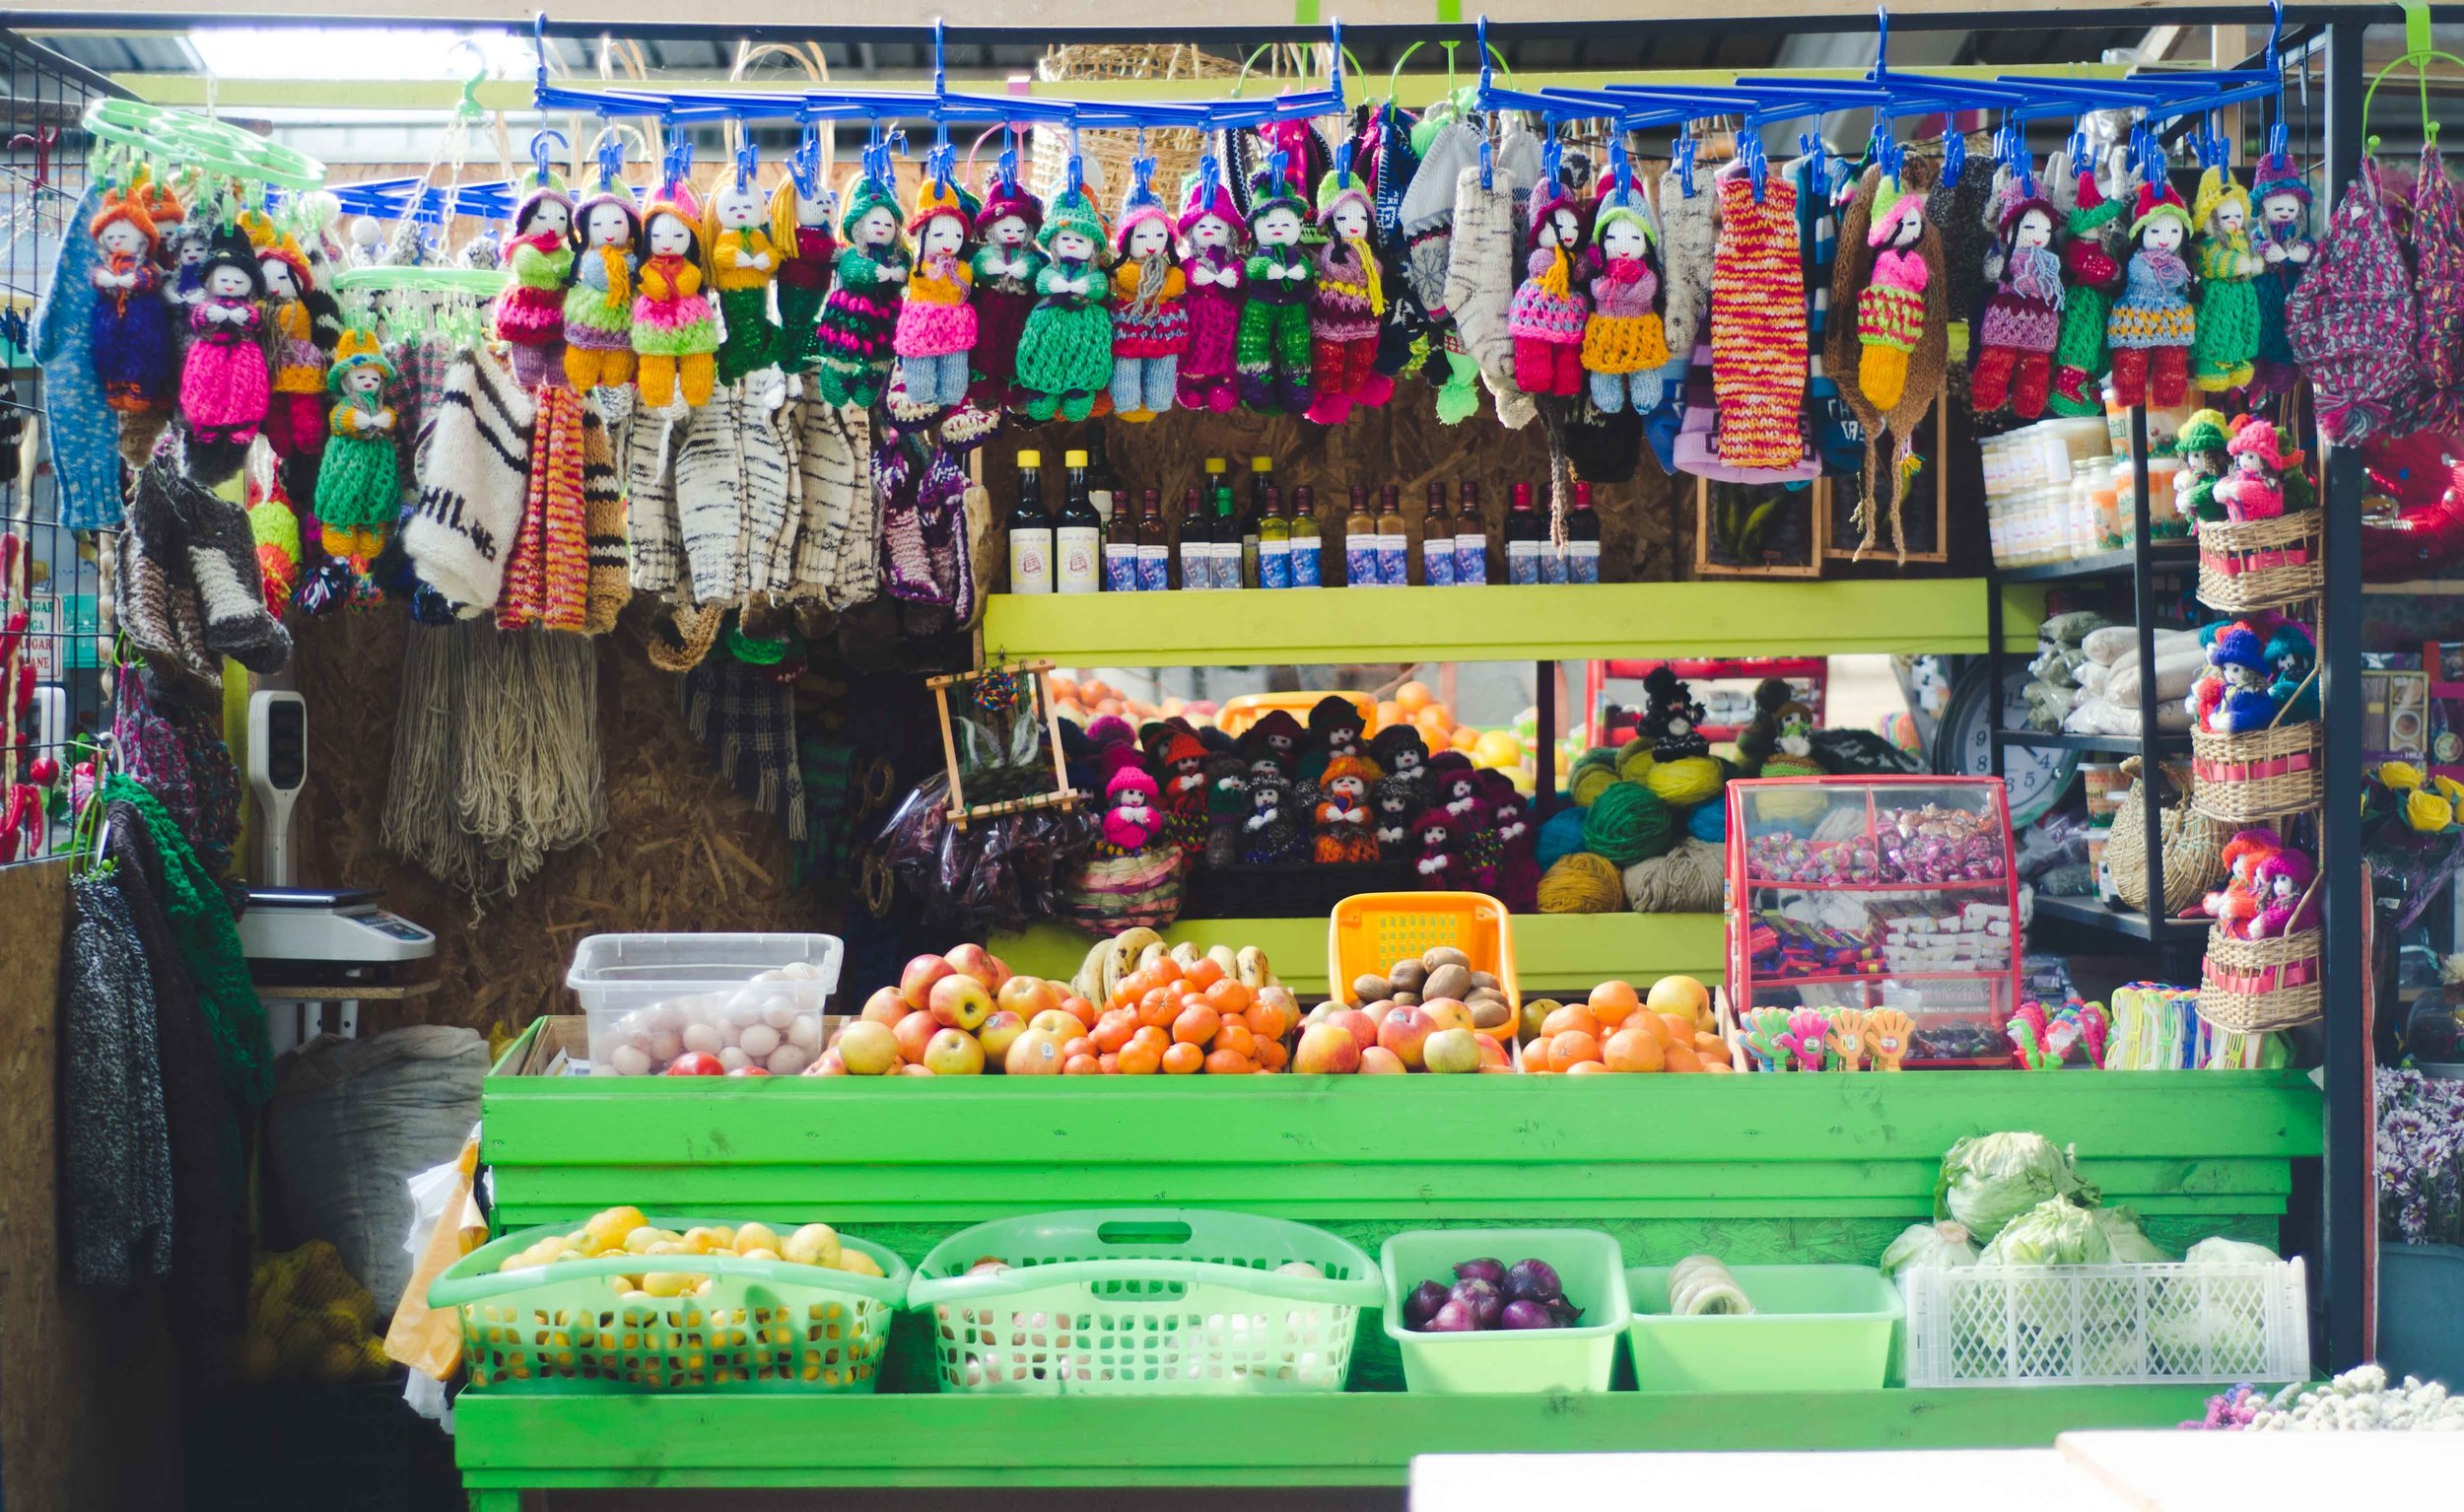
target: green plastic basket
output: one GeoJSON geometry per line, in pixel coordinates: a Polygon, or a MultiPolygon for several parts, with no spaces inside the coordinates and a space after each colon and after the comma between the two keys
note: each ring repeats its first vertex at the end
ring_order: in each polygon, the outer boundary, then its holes
{"type": "MultiPolygon", "coordinates": [[[[544,1236],[571,1232],[576,1225],[559,1223],[503,1236],[460,1260],[430,1285],[430,1303],[460,1310],[466,1366],[474,1387],[512,1381],[553,1391],[590,1394],[650,1390],[801,1393],[871,1392],[892,1320],[906,1292],[910,1270],[894,1252],[843,1234],[842,1245],[869,1256],[885,1272],[880,1278],[796,1264],[726,1256],[657,1257],[615,1255],[503,1272],[497,1266],[544,1236]],[[712,1277],[708,1295],[622,1302],[607,1277],[651,1270],[681,1271],[712,1277]]],[[[658,1228],[722,1227],[722,1219],[650,1217],[658,1228]]]]}
{"type": "Polygon", "coordinates": [[[1622,1259],[1616,1240],[1602,1231],[1575,1229],[1465,1229],[1409,1231],[1387,1238],[1380,1253],[1385,1284],[1384,1330],[1399,1347],[1409,1391],[1452,1394],[1596,1392],[1608,1390],[1618,1342],[1629,1314],[1622,1259]],[[1429,1333],[1408,1330],[1403,1322],[1403,1300],[1425,1278],[1453,1284],[1455,1264],[1476,1258],[1493,1258],[1510,1267],[1523,1259],[1540,1259],[1557,1270],[1565,1298],[1582,1310],[1583,1323],[1571,1329],[1429,1333]]]}
{"type": "Polygon", "coordinates": [[[1213,1395],[1335,1392],[1343,1388],[1359,1316],[1380,1294],[1368,1254],[1321,1230],[1286,1220],[1199,1208],[1080,1209],[989,1221],[946,1238],[919,1264],[909,1304],[931,1315],[939,1380],[946,1391],[1025,1395],[1213,1395]],[[971,1276],[966,1271],[988,1257],[1007,1262],[1008,1271],[971,1276]],[[1317,1267],[1320,1275],[1278,1273],[1277,1268],[1297,1261],[1317,1267]]]}
{"type": "Polygon", "coordinates": [[[1734,1392],[1878,1389],[1883,1386],[1891,1355],[1893,1330],[1903,1311],[1898,1291],[1874,1268],[1845,1265],[1735,1266],[1729,1271],[1755,1310],[1751,1314],[1677,1317],[1669,1314],[1668,1268],[1633,1268],[1625,1276],[1633,1310],[1630,1339],[1638,1389],[1645,1392],[1734,1392]]]}

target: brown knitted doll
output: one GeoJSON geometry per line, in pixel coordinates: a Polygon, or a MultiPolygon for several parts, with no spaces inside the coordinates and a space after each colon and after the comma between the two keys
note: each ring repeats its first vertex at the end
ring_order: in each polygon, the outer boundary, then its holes
{"type": "Polygon", "coordinates": [[[1894,544],[1904,562],[1905,538],[1900,515],[1909,482],[1921,463],[1914,450],[1914,433],[1936,402],[1946,374],[1949,323],[1940,234],[1924,219],[1924,175],[1933,172],[1924,160],[1906,159],[1897,175],[1886,175],[1880,164],[1867,170],[1841,228],[1830,302],[1834,315],[1826,329],[1825,364],[1867,436],[1864,487],[1857,509],[1861,554],[1876,543],[1882,500],[1888,498],[1894,544]],[[1890,476],[1885,484],[1882,460],[1882,435],[1894,437],[1890,476]]]}
{"type": "Polygon", "coordinates": [[[1327,766],[1315,810],[1315,859],[1322,864],[1359,864],[1378,860],[1380,853],[1369,796],[1371,768],[1356,756],[1336,756],[1327,766]]]}

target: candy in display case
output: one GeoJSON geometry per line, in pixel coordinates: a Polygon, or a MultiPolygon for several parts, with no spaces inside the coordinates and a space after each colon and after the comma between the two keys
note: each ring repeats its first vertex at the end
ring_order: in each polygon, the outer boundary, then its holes
{"type": "Polygon", "coordinates": [[[2019,1005],[2019,950],[2015,858],[2006,791],[2000,779],[1875,776],[1742,780],[1729,784],[1727,913],[1730,983],[1741,1036],[1758,1070],[2010,1066],[2015,1063],[2005,1027],[2019,1005]]]}

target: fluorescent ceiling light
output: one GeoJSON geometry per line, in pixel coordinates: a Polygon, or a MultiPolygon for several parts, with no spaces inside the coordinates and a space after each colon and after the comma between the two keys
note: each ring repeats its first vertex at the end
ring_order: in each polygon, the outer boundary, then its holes
{"type": "Polygon", "coordinates": [[[526,77],[536,69],[536,55],[530,41],[505,33],[479,33],[465,36],[435,29],[307,28],[203,28],[186,34],[206,73],[233,78],[381,80],[466,79],[476,65],[472,47],[494,77],[526,77]]]}

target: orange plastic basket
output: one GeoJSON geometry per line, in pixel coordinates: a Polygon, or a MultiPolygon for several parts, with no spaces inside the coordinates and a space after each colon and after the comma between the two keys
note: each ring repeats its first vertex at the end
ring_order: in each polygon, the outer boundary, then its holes
{"type": "Polygon", "coordinates": [[[1318,690],[1238,695],[1224,701],[1214,724],[1226,734],[1237,738],[1271,711],[1281,710],[1306,724],[1310,712],[1320,701],[1332,695],[1349,699],[1361,715],[1363,738],[1374,732],[1378,701],[1374,694],[1354,691],[1318,690]]]}
{"type": "Polygon", "coordinates": [[[1468,956],[1472,969],[1495,975],[1513,1010],[1504,1026],[1485,1032],[1512,1044],[1521,1007],[1514,958],[1510,912],[1496,897],[1474,892],[1430,891],[1357,894],[1339,901],[1331,914],[1329,941],[1330,997],[1347,1006],[1358,1006],[1350,985],[1360,975],[1385,972],[1396,961],[1441,945],[1458,948],[1468,956]]]}

